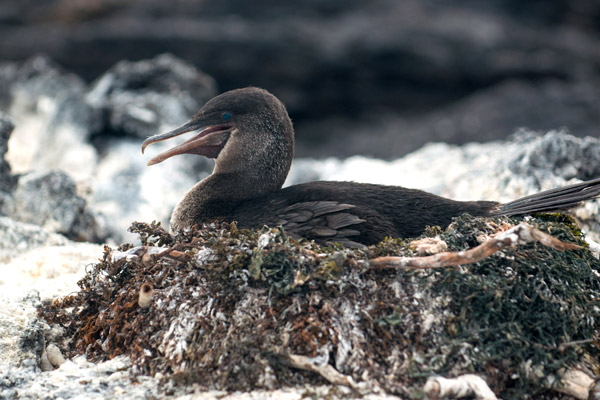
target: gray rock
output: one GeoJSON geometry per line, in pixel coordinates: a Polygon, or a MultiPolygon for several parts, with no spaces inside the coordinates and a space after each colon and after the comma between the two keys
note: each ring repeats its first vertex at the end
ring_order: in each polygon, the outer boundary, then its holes
{"type": "Polygon", "coordinates": [[[11,104],[18,103],[18,107],[33,109],[47,106],[39,103],[50,98],[59,100],[82,94],[88,86],[81,78],[74,74],[66,72],[49,58],[45,56],[34,56],[21,63],[8,63],[0,65],[0,80],[10,89],[4,95],[10,100],[11,104]]]}
{"type": "Polygon", "coordinates": [[[64,236],[50,232],[36,225],[19,222],[7,217],[0,217],[0,263],[4,263],[20,254],[44,245],[65,245],[68,241],[64,236]]]}
{"type": "Polygon", "coordinates": [[[11,138],[11,147],[8,158],[14,172],[20,173],[32,170],[61,169],[68,172],[78,180],[89,178],[92,174],[97,161],[97,152],[88,142],[91,133],[99,129],[101,125],[101,116],[99,112],[86,103],[84,98],[87,88],[86,83],[77,76],[65,72],[48,58],[37,56],[13,68],[11,64],[0,67],[0,81],[4,81],[0,86],[6,86],[8,95],[6,109],[17,124],[11,138]]]}
{"type": "Polygon", "coordinates": [[[0,112],[0,190],[8,190],[12,189],[12,182],[10,165],[5,161],[5,155],[8,150],[8,142],[11,133],[14,128],[14,124],[8,116],[0,112]]]}
{"type": "Polygon", "coordinates": [[[600,177],[600,139],[591,137],[578,138],[568,134],[566,130],[558,131],[551,131],[542,136],[522,128],[514,136],[514,140],[521,150],[511,155],[508,167],[512,172],[524,176],[536,176],[543,172],[549,173],[561,177],[566,181],[576,178],[580,180],[588,180],[600,177]]]}
{"type": "Polygon", "coordinates": [[[14,125],[9,117],[0,112],[0,215],[5,214],[7,210],[13,209],[13,201],[10,193],[13,189],[17,178],[11,174],[10,164],[4,159],[8,148],[8,140],[14,127],[14,125]]]}
{"type": "Polygon", "coordinates": [[[103,111],[106,120],[103,132],[115,133],[144,137],[158,133],[167,126],[179,125],[188,120],[207,100],[216,95],[216,85],[214,80],[191,65],[169,54],[163,54],[152,59],[134,62],[122,61],[118,63],[99,78],[93,85],[87,96],[89,103],[103,111]]]}
{"type": "MultiPolygon", "coordinates": [[[[75,240],[98,241],[107,237],[101,217],[86,209],[86,200],[78,195],[76,185],[72,178],[63,172],[57,171],[28,173],[20,176],[11,172],[11,166],[5,159],[9,139],[14,126],[11,119],[0,113],[0,215],[6,215],[18,220],[43,226],[51,232],[62,233],[75,240]]],[[[79,119],[85,114],[74,100],[67,94],[60,104],[59,110],[54,113],[49,126],[45,131],[47,135],[37,138],[45,156],[36,157],[34,153],[42,151],[34,146],[24,146],[28,151],[27,155],[48,167],[56,163],[48,162],[47,156],[54,154],[64,161],[75,152],[78,156],[82,155],[81,150],[90,149],[95,153],[91,146],[83,141],[85,137],[73,135],[74,131],[65,126],[78,126],[81,134],[90,126],[79,119]]],[[[50,90],[55,83],[47,75],[54,76],[55,71],[45,63],[45,59],[39,59],[40,69],[46,71],[39,76],[42,82],[50,82],[35,84],[36,78],[32,78],[33,82],[16,81],[15,88],[22,84],[27,87],[29,83],[37,90],[40,97],[47,95],[43,90],[50,90]]],[[[22,130],[25,136],[17,137],[15,142],[25,139],[29,131],[22,130]]],[[[66,93],[70,93],[69,88],[74,89],[69,86],[61,90],[66,93]]],[[[76,169],[68,169],[77,176],[76,169]]],[[[19,89],[14,90],[18,98],[19,89]]],[[[41,169],[47,171],[49,167],[41,169]]],[[[58,161],[64,166],[68,165],[58,161]]]]}
{"type": "Polygon", "coordinates": [[[33,292],[20,299],[3,298],[2,305],[0,309],[0,393],[3,398],[11,398],[16,395],[14,387],[25,384],[28,380],[41,371],[39,367],[44,346],[43,324],[37,317],[37,310],[41,305],[38,293],[33,292]]]}
{"type": "Polygon", "coordinates": [[[100,241],[106,237],[96,216],[86,209],[86,201],[78,195],[75,183],[68,175],[60,171],[52,171],[48,172],[33,172],[20,177],[14,193],[14,201],[15,207],[13,217],[20,221],[36,224],[51,232],[58,232],[72,239],[80,241],[100,241]]]}

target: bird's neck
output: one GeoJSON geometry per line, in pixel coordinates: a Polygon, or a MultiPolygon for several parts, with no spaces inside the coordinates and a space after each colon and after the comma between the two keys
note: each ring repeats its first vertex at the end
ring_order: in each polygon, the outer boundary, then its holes
{"type": "Polygon", "coordinates": [[[175,229],[190,227],[195,224],[220,220],[228,221],[236,207],[248,200],[281,188],[283,182],[278,180],[270,182],[263,177],[250,173],[220,173],[214,172],[210,176],[193,186],[176,206],[171,217],[171,227],[175,229]]]}

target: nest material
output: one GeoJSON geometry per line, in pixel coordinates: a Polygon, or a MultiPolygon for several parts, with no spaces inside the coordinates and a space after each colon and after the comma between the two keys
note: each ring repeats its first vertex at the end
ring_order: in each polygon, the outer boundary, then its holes
{"type": "MultiPolygon", "coordinates": [[[[157,224],[133,223],[131,230],[139,235],[143,246],[123,245],[114,250],[107,247],[102,261],[92,267],[80,282],[81,292],[44,306],[41,313],[50,323],[62,325],[72,337],[71,347],[63,350],[70,356],[83,353],[96,360],[129,353],[133,361],[133,374],[161,374],[176,381],[227,390],[271,389],[283,386],[326,383],[318,367],[358,383],[355,387],[417,397],[426,379],[432,375],[457,376],[468,372],[485,376],[493,390],[504,399],[545,398],[547,377],[572,364],[586,362],[597,374],[600,344],[596,333],[600,327],[600,263],[585,249],[562,252],[536,244],[503,250],[484,260],[467,266],[419,271],[369,268],[369,260],[381,256],[417,256],[405,240],[391,239],[362,250],[332,246],[322,247],[310,242],[293,240],[280,229],[240,230],[233,224],[209,225],[170,235],[157,224]],[[294,356],[316,367],[299,370],[294,356]]],[[[478,237],[494,234],[502,224],[516,224],[519,220],[503,218],[475,218],[465,215],[456,219],[444,233],[437,228],[429,229],[424,236],[439,235],[453,252],[478,246],[478,237]]],[[[585,246],[574,221],[559,215],[547,215],[529,222],[562,241],[585,246]]]]}

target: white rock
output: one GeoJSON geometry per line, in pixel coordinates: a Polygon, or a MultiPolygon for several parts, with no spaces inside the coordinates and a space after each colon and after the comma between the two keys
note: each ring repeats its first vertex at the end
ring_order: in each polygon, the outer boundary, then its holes
{"type": "Polygon", "coordinates": [[[49,362],[55,367],[59,367],[66,362],[66,360],[59,348],[54,344],[49,344],[46,349],[46,355],[49,362]]]}

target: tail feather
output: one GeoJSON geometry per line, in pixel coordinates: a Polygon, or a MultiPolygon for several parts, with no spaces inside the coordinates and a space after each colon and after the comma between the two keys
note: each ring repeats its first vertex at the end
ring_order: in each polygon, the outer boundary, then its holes
{"type": "Polygon", "coordinates": [[[600,197],[600,178],[559,188],[548,190],[524,197],[508,203],[498,205],[490,214],[494,216],[503,215],[507,216],[532,213],[565,210],[576,206],[583,201],[589,200],[595,198],[600,197]]]}

